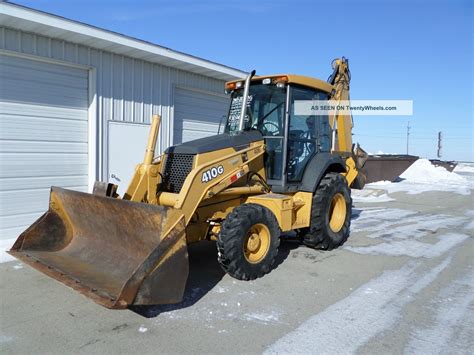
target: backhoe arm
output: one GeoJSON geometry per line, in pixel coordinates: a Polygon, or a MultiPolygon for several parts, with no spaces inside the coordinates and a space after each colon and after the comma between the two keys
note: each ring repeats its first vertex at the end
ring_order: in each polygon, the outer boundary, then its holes
{"type": "MultiPolygon", "coordinates": [[[[330,115],[330,124],[332,131],[332,147],[331,151],[339,153],[341,156],[346,158],[346,171],[345,176],[350,187],[362,189],[365,184],[366,178],[362,171],[362,169],[368,157],[367,153],[358,145],[353,148],[352,137],[352,130],[353,126],[352,115],[348,107],[344,110],[335,110],[334,115],[330,115]]],[[[347,105],[350,101],[350,94],[349,96],[351,74],[350,73],[348,60],[344,57],[333,60],[333,66],[334,72],[327,81],[334,86],[334,91],[330,99],[334,101],[336,106],[347,105]]]]}
{"type": "MultiPolygon", "coordinates": [[[[330,118],[330,125],[333,130],[333,150],[340,152],[346,152],[350,153],[352,149],[352,117],[349,110],[339,111],[341,110],[336,110],[334,114],[330,118]]],[[[335,101],[336,107],[341,102],[348,102],[350,98],[349,96],[350,82],[350,74],[348,60],[344,57],[333,60],[333,67],[334,71],[328,81],[335,87],[334,93],[330,99],[335,101]]]]}

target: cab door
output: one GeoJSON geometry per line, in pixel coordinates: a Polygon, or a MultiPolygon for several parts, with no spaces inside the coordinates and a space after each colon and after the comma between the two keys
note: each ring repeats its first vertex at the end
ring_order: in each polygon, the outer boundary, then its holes
{"type": "Polygon", "coordinates": [[[284,175],[286,144],[285,138],[286,124],[286,90],[277,90],[268,101],[256,100],[255,105],[261,107],[255,107],[255,112],[258,118],[258,129],[263,135],[266,147],[265,168],[267,178],[269,185],[284,185],[284,175]]]}
{"type": "Polygon", "coordinates": [[[290,106],[288,130],[288,143],[286,165],[286,178],[287,184],[299,183],[302,180],[306,167],[312,158],[319,152],[330,152],[330,131],[328,115],[302,115],[295,111],[295,101],[306,101],[310,106],[313,101],[328,100],[328,94],[318,90],[304,87],[292,86],[290,92],[290,106]]]}

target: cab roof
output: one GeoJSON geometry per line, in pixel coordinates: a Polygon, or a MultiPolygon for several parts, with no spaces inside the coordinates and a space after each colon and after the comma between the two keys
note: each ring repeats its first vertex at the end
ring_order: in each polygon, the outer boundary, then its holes
{"type": "MultiPolygon", "coordinates": [[[[260,81],[266,78],[272,78],[286,77],[288,78],[287,83],[300,85],[324,91],[330,94],[334,88],[334,86],[322,80],[310,77],[300,75],[290,74],[274,74],[272,75],[268,75],[256,76],[252,77],[252,82],[256,81],[260,81]]],[[[227,85],[231,83],[235,83],[241,81],[245,81],[245,78],[242,79],[230,81],[225,84],[227,85]]]]}

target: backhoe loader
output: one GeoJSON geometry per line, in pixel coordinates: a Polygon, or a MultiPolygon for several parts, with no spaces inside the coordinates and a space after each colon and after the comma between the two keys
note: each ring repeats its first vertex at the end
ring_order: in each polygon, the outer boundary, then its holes
{"type": "Polygon", "coordinates": [[[132,305],[147,305],[177,303],[182,299],[188,275],[187,244],[205,240],[216,241],[218,262],[227,273],[240,280],[253,280],[270,272],[280,243],[280,234],[291,231],[309,247],[330,250],[343,244],[349,236],[351,213],[351,187],[362,188],[365,180],[360,170],[367,156],[365,152],[351,143],[352,117],[346,112],[321,115],[299,115],[294,109],[295,100],[326,100],[331,103],[349,99],[350,74],[347,59],[343,58],[333,61],[333,73],[327,81],[292,74],[256,76],[254,71],[244,79],[225,83],[231,102],[223,133],[169,147],[163,154],[155,157],[155,149],[161,117],[153,116],[143,164],[137,165],[132,180],[123,196],[117,195],[117,185],[97,181],[92,194],[51,187],[49,210],[19,236],[9,253],[24,262],[109,308],[125,308],[132,305]]]}

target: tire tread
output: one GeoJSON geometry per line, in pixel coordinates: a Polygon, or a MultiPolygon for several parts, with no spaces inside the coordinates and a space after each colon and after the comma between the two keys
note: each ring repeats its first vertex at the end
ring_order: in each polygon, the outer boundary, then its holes
{"type": "Polygon", "coordinates": [[[338,173],[328,173],[323,178],[313,196],[311,212],[311,218],[310,227],[302,230],[303,243],[309,247],[316,249],[331,250],[340,246],[346,242],[350,233],[350,223],[352,204],[352,200],[350,196],[350,190],[344,177],[338,173]],[[326,214],[329,195],[334,193],[338,188],[349,201],[345,200],[348,205],[346,221],[338,234],[338,239],[333,238],[335,233],[330,231],[329,226],[326,220],[326,214]]]}
{"type": "Polygon", "coordinates": [[[224,271],[236,279],[245,280],[252,280],[263,276],[271,271],[271,267],[275,260],[280,242],[279,236],[280,232],[277,220],[273,213],[268,209],[260,205],[251,203],[246,203],[235,208],[231,211],[222,224],[218,239],[216,244],[218,252],[218,261],[224,271]],[[243,254],[243,241],[249,228],[255,223],[263,223],[269,228],[271,236],[270,246],[267,255],[262,261],[257,264],[252,264],[247,261],[243,254]]]}

